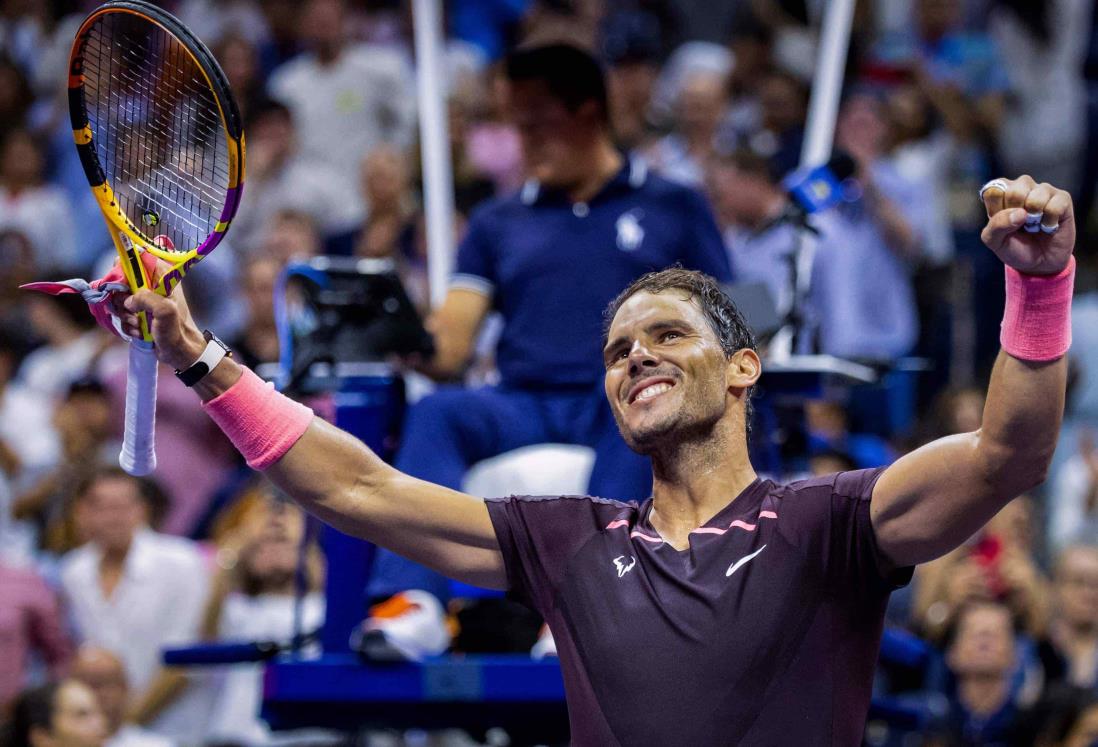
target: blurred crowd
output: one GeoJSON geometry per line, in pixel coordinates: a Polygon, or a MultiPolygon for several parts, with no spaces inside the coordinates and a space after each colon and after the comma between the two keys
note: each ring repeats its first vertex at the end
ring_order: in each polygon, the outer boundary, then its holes
{"type": "MultiPolygon", "coordinates": [[[[778,313],[803,322],[797,348],[869,363],[883,381],[784,409],[767,407],[754,435],[777,478],[883,465],[932,438],[978,429],[1004,301],[1001,265],[978,240],[985,217],[976,190],[991,177],[1026,173],[1072,192],[1080,235],[1068,411],[1052,474],[1042,489],[1017,499],[963,547],[919,569],[911,586],[893,595],[889,629],[919,655],[882,657],[867,744],[1091,746],[1098,743],[1098,281],[1098,210],[1098,4],[1088,0],[861,0],[857,5],[834,143],[854,160],[854,179],[842,204],[814,218],[812,232],[787,218],[784,177],[799,166],[825,1],[806,0],[455,0],[446,4],[445,81],[458,239],[484,201],[513,194],[524,185],[523,135],[510,114],[502,58],[518,44],[565,42],[593,52],[605,68],[613,143],[663,178],[702,193],[720,230],[734,282],[764,286],[778,313]],[[809,291],[796,304],[792,271],[801,241],[815,246],[809,291]],[[888,706],[915,708],[924,718],[913,733],[889,713],[888,706]]],[[[98,3],[81,0],[0,0],[0,722],[10,745],[268,744],[278,740],[259,719],[260,671],[250,665],[199,672],[164,668],[159,649],[198,641],[287,639],[293,631],[295,589],[303,584],[305,629],[323,620],[323,558],[305,534],[302,513],[252,476],[188,391],[166,370],[160,379],[157,440],[165,458],[152,479],[130,477],[116,468],[125,386],[126,345],[95,325],[79,296],[44,296],[17,291],[27,281],[103,275],[115,256],[72,145],[65,90],[67,56],[78,22],[98,3]],[[307,558],[304,582],[294,583],[299,556],[307,558]]],[[[216,330],[248,365],[276,362],[280,351],[272,298],[286,263],[325,254],[390,259],[423,314],[430,313],[410,3],[397,0],[178,0],[162,2],[213,49],[242,109],[247,137],[247,173],[242,207],[224,245],[188,277],[187,294],[200,324],[216,330]]],[[[492,344],[482,341],[471,377],[492,380],[492,344]]]]}

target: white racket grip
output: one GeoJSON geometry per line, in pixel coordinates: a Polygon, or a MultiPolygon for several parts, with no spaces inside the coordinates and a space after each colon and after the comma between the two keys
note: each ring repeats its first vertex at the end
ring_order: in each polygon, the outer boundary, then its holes
{"type": "Polygon", "coordinates": [[[157,377],[157,360],[152,343],[130,339],[124,436],[122,449],[119,456],[119,464],[129,475],[142,476],[150,473],[156,468],[155,437],[155,420],[157,377]]]}

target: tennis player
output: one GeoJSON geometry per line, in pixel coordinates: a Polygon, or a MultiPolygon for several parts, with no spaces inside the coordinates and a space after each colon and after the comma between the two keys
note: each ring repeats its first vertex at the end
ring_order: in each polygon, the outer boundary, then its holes
{"type": "Polygon", "coordinates": [[[746,404],[762,370],[750,333],[736,309],[707,276],[675,268],[642,277],[610,304],[605,352],[605,390],[626,441],[653,460],[654,495],[639,506],[602,498],[568,496],[512,497],[487,501],[411,478],[387,465],[359,442],[271,389],[196,329],[179,292],[166,299],[143,290],[126,301],[125,325],[134,332],[137,310],[153,312],[153,332],[162,361],[187,373],[196,364],[213,369],[193,386],[210,414],[253,465],[326,522],[466,582],[508,590],[543,614],[556,637],[567,694],[574,745],[858,745],[861,741],[889,591],[909,581],[913,565],[936,558],[964,541],[1015,496],[1043,481],[1057,438],[1064,403],[1075,231],[1069,194],[1026,177],[992,182],[981,192],[990,217],[981,237],[1006,265],[1007,298],[999,356],[992,376],[981,430],[932,442],[884,469],[849,472],[783,485],[759,478],[749,462],[745,438],[746,404]]]}

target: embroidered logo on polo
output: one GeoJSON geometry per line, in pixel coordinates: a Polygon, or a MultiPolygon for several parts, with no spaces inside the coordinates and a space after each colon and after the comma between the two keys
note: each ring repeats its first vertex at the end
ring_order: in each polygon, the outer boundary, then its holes
{"type": "Polygon", "coordinates": [[[645,237],[645,230],[640,224],[640,220],[643,216],[643,210],[630,210],[619,217],[616,222],[617,238],[617,246],[621,251],[632,252],[639,248],[645,237]]]}
{"type": "Polygon", "coordinates": [[[625,560],[627,556],[622,555],[613,559],[613,562],[617,570],[618,577],[620,578],[633,569],[636,563],[636,559],[632,556],[628,556],[628,561],[625,560]]]}

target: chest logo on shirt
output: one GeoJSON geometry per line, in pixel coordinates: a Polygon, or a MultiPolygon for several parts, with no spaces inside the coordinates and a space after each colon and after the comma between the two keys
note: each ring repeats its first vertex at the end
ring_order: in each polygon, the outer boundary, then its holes
{"type": "Polygon", "coordinates": [[[617,238],[616,243],[620,251],[631,252],[639,248],[645,237],[645,231],[640,222],[644,212],[640,210],[630,210],[619,217],[616,222],[617,238]]]}
{"type": "Polygon", "coordinates": [[[628,556],[628,561],[625,560],[627,556],[623,555],[614,558],[613,562],[617,570],[618,577],[620,578],[633,569],[636,563],[636,559],[632,556],[628,556]]]}
{"type": "Polygon", "coordinates": [[[747,555],[741,558],[730,565],[726,572],[726,577],[732,576],[736,571],[763,551],[767,545],[764,545],[754,552],[747,555]]]}

